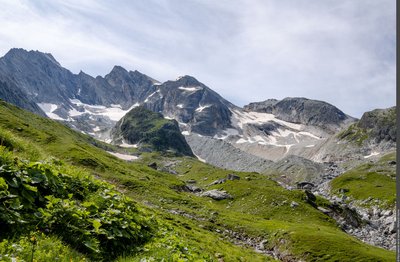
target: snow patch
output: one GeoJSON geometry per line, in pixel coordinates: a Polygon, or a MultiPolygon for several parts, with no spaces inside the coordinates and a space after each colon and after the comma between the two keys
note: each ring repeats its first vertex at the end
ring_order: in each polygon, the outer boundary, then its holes
{"type": "Polygon", "coordinates": [[[178,104],[177,107],[182,109],[184,107],[183,104],[178,104]]]}
{"type": "Polygon", "coordinates": [[[379,155],[381,153],[377,152],[373,151],[373,152],[370,153],[372,154],[363,157],[366,158],[364,159],[369,158],[373,156],[379,155]]]}
{"type": "MultiPolygon", "coordinates": [[[[160,90],[158,90],[154,92],[149,95],[144,101],[145,103],[149,101],[149,99],[155,95],[155,94],[160,93],[160,90]]],[[[162,98],[162,96],[159,97],[162,98]]]]}
{"type": "Polygon", "coordinates": [[[138,144],[131,144],[125,142],[125,141],[121,141],[123,142],[118,146],[125,148],[138,148],[138,144]]]}
{"type": "Polygon", "coordinates": [[[191,92],[195,92],[203,89],[203,88],[198,86],[196,87],[186,87],[180,86],[182,87],[178,87],[179,90],[191,92]]]}
{"type": "Polygon", "coordinates": [[[278,119],[272,114],[256,112],[246,112],[238,110],[233,109],[232,111],[231,109],[232,115],[232,122],[236,124],[238,127],[243,128],[244,123],[245,124],[262,124],[267,123],[272,121],[277,123],[295,130],[300,130],[302,126],[300,124],[296,124],[288,122],[278,119]]]}
{"type": "Polygon", "coordinates": [[[116,157],[121,159],[124,160],[128,161],[137,160],[138,158],[139,157],[125,154],[117,153],[109,151],[106,151],[112,155],[116,156],[116,157]]]}
{"type": "Polygon", "coordinates": [[[314,144],[305,146],[307,148],[311,148],[315,146],[314,144]]]}
{"type": "Polygon", "coordinates": [[[59,107],[55,104],[49,103],[37,103],[37,104],[45,113],[49,118],[56,120],[67,120],[65,119],[64,119],[58,115],[54,113],[53,112],[59,107]]]}
{"type": "Polygon", "coordinates": [[[93,131],[96,132],[100,131],[101,130],[99,126],[95,126],[97,127],[93,128],[93,131]]]}
{"type": "Polygon", "coordinates": [[[207,105],[203,106],[199,106],[195,111],[197,112],[201,112],[205,109],[212,106],[213,105],[207,105]]]}
{"type": "Polygon", "coordinates": [[[141,104],[137,103],[130,107],[129,109],[125,110],[122,109],[121,105],[111,105],[111,107],[107,107],[100,105],[91,105],[83,103],[80,100],[76,99],[70,99],[70,102],[75,105],[81,107],[85,110],[81,112],[75,109],[73,109],[68,112],[70,117],[78,116],[86,113],[92,115],[100,115],[109,117],[112,121],[118,121],[127,113],[132,109],[140,105],[141,104]]]}
{"type": "Polygon", "coordinates": [[[186,136],[191,134],[190,133],[189,131],[188,131],[184,131],[180,133],[183,133],[181,134],[186,136]]]}
{"type": "Polygon", "coordinates": [[[204,163],[206,163],[206,160],[205,160],[197,155],[195,154],[194,154],[197,158],[198,160],[204,163]]]}
{"type": "Polygon", "coordinates": [[[317,136],[316,136],[313,134],[308,132],[302,131],[298,133],[301,135],[303,135],[311,137],[315,139],[319,140],[322,138],[317,136]]]}

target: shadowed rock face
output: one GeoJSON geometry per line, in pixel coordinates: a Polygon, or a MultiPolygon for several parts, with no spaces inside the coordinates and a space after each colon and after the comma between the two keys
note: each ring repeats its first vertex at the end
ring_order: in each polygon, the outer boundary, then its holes
{"type": "Polygon", "coordinates": [[[289,122],[317,126],[323,128],[328,131],[333,132],[345,124],[354,121],[354,118],[350,117],[334,106],[325,102],[303,98],[286,98],[280,101],[274,99],[270,99],[262,102],[251,103],[243,108],[246,110],[273,114],[278,118],[289,122]]]}
{"type": "Polygon", "coordinates": [[[30,98],[23,92],[19,89],[13,81],[5,78],[3,78],[0,82],[0,98],[19,107],[35,113],[42,116],[46,116],[44,112],[39,108],[37,104],[30,100],[30,98]]]}
{"type": "Polygon", "coordinates": [[[175,120],[168,120],[163,118],[162,114],[153,112],[142,107],[136,107],[130,111],[118,122],[111,132],[114,142],[120,143],[123,140],[131,144],[149,145],[159,151],[166,151],[171,150],[179,154],[184,155],[193,156],[191,149],[180,131],[178,124],[175,120]]]}
{"type": "Polygon", "coordinates": [[[77,88],[74,76],[71,72],[60,66],[51,54],[42,53],[37,51],[28,51],[21,49],[11,49],[5,56],[0,59],[0,71],[2,76],[7,76],[13,79],[20,90],[26,94],[34,103],[44,102],[58,104],[63,103],[68,100],[68,94],[77,93],[77,88]]]}
{"type": "Polygon", "coordinates": [[[137,71],[129,72],[119,66],[115,66],[111,72],[103,78],[100,76],[94,78],[82,72],[76,75],[61,66],[54,58],[51,54],[44,53],[37,51],[27,51],[23,49],[11,49],[4,57],[0,58],[0,79],[8,77],[13,79],[18,89],[31,99],[35,103],[52,103],[65,110],[71,109],[73,106],[69,99],[78,99],[82,102],[87,104],[109,106],[113,104],[120,104],[124,110],[138,102],[154,89],[153,85],[156,81],[137,71]]]}

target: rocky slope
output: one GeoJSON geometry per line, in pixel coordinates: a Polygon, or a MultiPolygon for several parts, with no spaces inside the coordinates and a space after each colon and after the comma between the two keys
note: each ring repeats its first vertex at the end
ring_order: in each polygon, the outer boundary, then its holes
{"type": "Polygon", "coordinates": [[[361,119],[356,123],[352,125],[347,129],[342,132],[339,136],[340,139],[358,143],[360,145],[365,145],[373,143],[378,144],[382,142],[389,144],[394,144],[396,141],[396,107],[392,107],[387,109],[377,109],[364,113],[361,119]]]}
{"type": "Polygon", "coordinates": [[[7,102],[11,103],[18,106],[19,107],[30,111],[42,116],[45,116],[45,114],[40,107],[29,98],[26,93],[22,92],[16,85],[13,81],[4,77],[0,81],[0,98],[7,102]]]}
{"type": "Polygon", "coordinates": [[[196,134],[185,135],[186,140],[190,145],[196,156],[202,161],[218,167],[237,171],[262,172],[272,164],[273,162],[247,153],[233,146],[229,143],[222,140],[196,134]]]}
{"type": "Polygon", "coordinates": [[[183,131],[194,132],[203,135],[213,136],[220,130],[231,127],[231,122],[230,118],[232,114],[230,108],[236,107],[228,102],[215,92],[191,76],[183,76],[174,81],[168,81],[157,86],[157,90],[142,101],[144,106],[149,109],[156,112],[162,112],[165,117],[176,119],[180,124],[183,131]]]}

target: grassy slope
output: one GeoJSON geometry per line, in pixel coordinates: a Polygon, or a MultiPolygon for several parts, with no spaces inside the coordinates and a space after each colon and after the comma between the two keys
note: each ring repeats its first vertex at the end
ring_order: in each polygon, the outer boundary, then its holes
{"type": "Polygon", "coordinates": [[[388,164],[388,162],[397,160],[395,153],[391,153],[382,157],[378,162],[363,164],[346,172],[342,175],[332,180],[331,185],[332,194],[340,194],[340,191],[353,200],[363,201],[370,199],[362,205],[366,206],[377,205],[386,208],[394,208],[396,192],[395,186],[396,182],[396,172],[395,165],[388,164]]]}
{"type": "MultiPolygon", "coordinates": [[[[26,143],[30,143],[45,156],[54,156],[74,165],[82,167],[97,176],[112,182],[120,187],[125,193],[141,203],[151,207],[150,209],[165,226],[160,229],[160,234],[134,257],[120,259],[123,261],[135,261],[142,257],[170,257],[181,253],[189,259],[200,258],[216,260],[221,256],[227,261],[263,261],[267,258],[248,249],[237,247],[224,240],[225,236],[219,232],[229,229],[250,237],[269,240],[266,245],[271,248],[276,247],[288,257],[308,260],[355,261],[394,261],[394,253],[366,245],[340,231],[333,220],[319,212],[304,201],[304,193],[300,191],[286,191],[264,176],[253,173],[236,173],[243,178],[209,188],[222,188],[234,196],[233,200],[216,201],[172,189],[190,179],[195,179],[200,187],[205,187],[215,179],[224,177],[229,172],[208,165],[188,157],[171,159],[180,162],[174,167],[178,173],[177,176],[156,171],[143,164],[157,160],[159,163],[172,160],[154,154],[144,155],[142,163],[129,163],[120,160],[92,145],[95,141],[87,136],[73,131],[53,121],[41,118],[4,103],[0,101],[0,129],[7,129],[26,143]],[[296,209],[289,206],[292,200],[300,204],[296,209]],[[171,210],[178,210],[182,215],[171,214],[171,210]],[[250,180],[243,179],[248,176],[250,180]]],[[[26,150],[20,150],[23,155],[26,150]]]]}

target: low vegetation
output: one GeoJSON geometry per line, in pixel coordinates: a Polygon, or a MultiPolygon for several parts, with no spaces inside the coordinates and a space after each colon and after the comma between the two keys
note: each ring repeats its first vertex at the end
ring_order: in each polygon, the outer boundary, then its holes
{"type": "MultiPolygon", "coordinates": [[[[12,256],[29,260],[32,253],[35,261],[101,261],[163,261],[220,261],[274,261],[271,252],[283,259],[314,261],[394,261],[394,252],[370,246],[359,241],[340,230],[335,221],[315,208],[308,200],[303,190],[287,191],[265,176],[255,173],[236,172],[237,179],[209,185],[216,180],[225,178],[233,172],[208,165],[189,157],[178,157],[164,153],[143,153],[139,161],[131,162],[123,161],[102,150],[125,150],[105,145],[53,121],[36,116],[5,103],[0,102],[0,137],[2,144],[1,194],[18,196],[2,201],[1,207],[9,212],[19,212],[23,223],[17,217],[1,218],[1,224],[7,233],[1,235],[0,250],[3,260],[10,261],[12,256]],[[204,191],[214,189],[227,191],[233,198],[218,201],[186,190],[188,184],[195,185],[204,191]],[[22,177],[17,191],[12,178],[18,174],[22,177]],[[17,200],[29,204],[19,209],[17,200]],[[11,227],[11,221],[21,223],[21,227],[11,227]],[[261,254],[254,251],[255,247],[267,254],[261,254]],[[50,247],[60,251],[47,252],[50,247]]],[[[324,205],[324,200],[317,199],[318,205],[324,205]]]]}
{"type": "Polygon", "coordinates": [[[342,175],[332,180],[331,185],[332,193],[338,195],[344,194],[350,198],[350,200],[357,200],[361,205],[366,207],[373,206],[379,206],[388,209],[394,208],[396,192],[396,168],[394,164],[396,159],[395,152],[382,157],[380,160],[375,163],[369,163],[363,164],[346,172],[342,175]]]}

